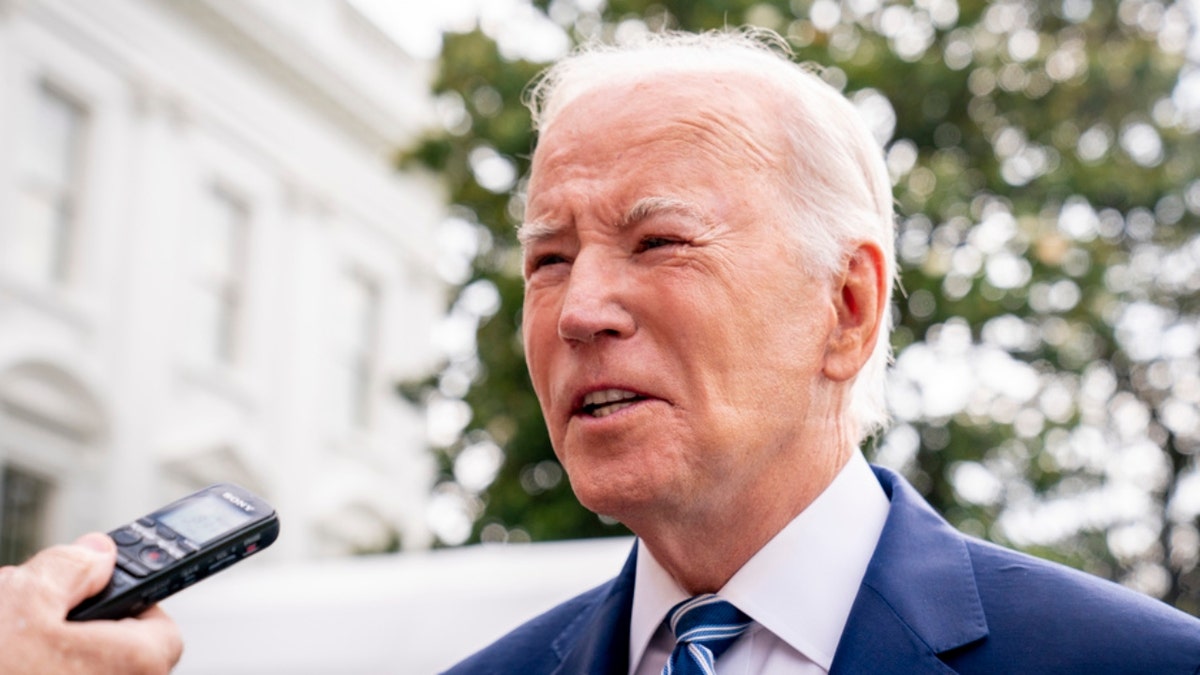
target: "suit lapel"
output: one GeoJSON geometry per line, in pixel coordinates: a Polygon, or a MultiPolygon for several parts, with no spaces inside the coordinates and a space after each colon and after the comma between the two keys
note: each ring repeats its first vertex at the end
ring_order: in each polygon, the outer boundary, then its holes
{"type": "Polygon", "coordinates": [[[937,515],[905,481],[887,470],[875,467],[875,472],[891,502],[887,521],[857,596],[831,668],[831,675],[866,673],[885,675],[891,673],[954,673],[937,655],[987,637],[987,627],[969,554],[962,537],[937,515]]]}
{"type": "MultiPolygon", "coordinates": [[[[985,638],[988,632],[966,543],[904,480],[887,470],[875,467],[875,472],[891,502],[887,521],[857,596],[831,666],[831,675],[954,674],[937,655],[985,638]]],[[[636,562],[636,545],[618,577],[593,606],[564,627],[551,647],[561,660],[553,675],[625,675],[628,671],[628,640],[636,562]]]]}
{"type": "Polygon", "coordinates": [[[561,632],[552,647],[563,659],[552,675],[628,675],[629,636],[637,549],[635,545],[621,572],[613,582],[608,593],[601,597],[592,610],[583,613],[561,632]]]}

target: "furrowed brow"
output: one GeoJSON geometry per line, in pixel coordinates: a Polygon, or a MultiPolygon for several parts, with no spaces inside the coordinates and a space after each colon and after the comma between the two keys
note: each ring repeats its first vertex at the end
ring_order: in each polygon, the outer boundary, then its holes
{"type": "Polygon", "coordinates": [[[686,201],[670,197],[645,197],[637,201],[627,212],[618,224],[617,228],[624,231],[638,222],[659,214],[668,213],[689,216],[704,221],[703,215],[694,205],[686,201]]]}
{"type": "MultiPolygon", "coordinates": [[[[704,221],[703,214],[692,203],[672,197],[645,197],[638,200],[620,219],[616,224],[617,231],[624,231],[641,221],[659,214],[669,213],[692,217],[704,221]]],[[[564,231],[564,225],[550,221],[527,221],[518,227],[517,238],[523,249],[539,242],[554,238],[564,231]]]]}
{"type": "Polygon", "coordinates": [[[520,245],[524,249],[538,242],[550,239],[558,235],[563,230],[562,226],[549,222],[539,221],[523,222],[517,229],[517,238],[520,245]]]}

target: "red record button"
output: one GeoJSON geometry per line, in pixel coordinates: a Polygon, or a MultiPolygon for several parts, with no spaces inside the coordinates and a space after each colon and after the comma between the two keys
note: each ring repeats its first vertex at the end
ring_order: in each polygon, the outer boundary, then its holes
{"type": "Polygon", "coordinates": [[[138,555],[139,559],[146,565],[153,570],[160,569],[171,561],[171,556],[163,549],[153,545],[142,548],[138,555]]]}

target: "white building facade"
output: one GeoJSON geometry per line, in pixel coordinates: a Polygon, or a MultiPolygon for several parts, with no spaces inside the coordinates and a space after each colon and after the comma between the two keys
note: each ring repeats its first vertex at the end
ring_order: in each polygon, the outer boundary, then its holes
{"type": "Polygon", "coordinates": [[[444,290],[433,270],[433,227],[441,218],[442,198],[434,178],[396,172],[394,153],[430,119],[426,67],[412,60],[342,0],[0,0],[0,273],[0,562],[12,562],[43,546],[118,525],[192,489],[217,481],[239,482],[273,502],[281,513],[282,533],[271,554],[276,560],[301,560],[397,546],[419,550],[431,541],[423,513],[434,471],[425,446],[422,413],[395,394],[395,383],[424,375],[437,359],[429,328],[444,311],[444,290]]]}

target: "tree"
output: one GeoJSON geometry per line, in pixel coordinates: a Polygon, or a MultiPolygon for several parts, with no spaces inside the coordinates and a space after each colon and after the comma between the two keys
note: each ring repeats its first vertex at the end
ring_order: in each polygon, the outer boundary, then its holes
{"type": "MultiPolygon", "coordinates": [[[[640,31],[761,25],[785,34],[800,61],[822,63],[826,80],[842,88],[873,123],[895,182],[902,293],[896,300],[895,362],[889,398],[896,424],[867,448],[875,460],[901,469],[959,528],[1109,576],[1194,612],[1200,611],[1200,477],[1195,458],[1200,449],[1200,114],[1196,60],[1187,56],[1194,21],[1183,4],[1136,0],[1115,3],[953,0],[767,0],[612,0],[600,11],[581,0],[534,3],[572,40],[620,40],[640,31]]],[[[445,132],[429,137],[407,159],[442,171],[460,212],[456,226],[475,233],[479,251],[456,308],[491,287],[494,302],[479,303],[477,351],[454,359],[422,396],[465,401],[464,432],[443,443],[444,493],[467,505],[475,539],[592,537],[622,531],[578,507],[555,460],[524,370],[518,338],[521,285],[513,231],[521,212],[521,184],[532,142],[520,92],[542,64],[507,57],[493,35],[478,31],[445,37],[436,87],[450,121],[445,132]],[[462,481],[470,466],[485,466],[476,479],[462,481]]]]}

